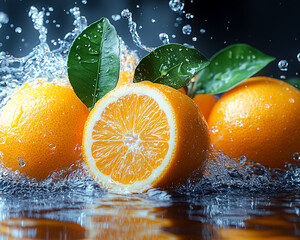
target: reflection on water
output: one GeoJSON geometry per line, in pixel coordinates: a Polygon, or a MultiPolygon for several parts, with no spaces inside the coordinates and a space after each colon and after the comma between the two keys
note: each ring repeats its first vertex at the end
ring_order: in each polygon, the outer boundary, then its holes
{"type": "Polygon", "coordinates": [[[51,194],[43,194],[30,198],[15,197],[2,195],[0,210],[0,239],[223,239],[300,239],[300,195],[293,192],[264,195],[257,193],[246,196],[235,192],[220,194],[199,195],[191,196],[172,194],[157,190],[152,190],[146,194],[134,195],[121,195],[105,192],[93,197],[88,195],[71,192],[51,194]]]}

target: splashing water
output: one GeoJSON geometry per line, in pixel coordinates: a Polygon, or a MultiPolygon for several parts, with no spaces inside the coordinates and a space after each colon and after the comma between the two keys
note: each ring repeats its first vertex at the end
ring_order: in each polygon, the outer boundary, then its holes
{"type": "MultiPolygon", "coordinates": [[[[195,171],[184,186],[174,188],[174,192],[187,194],[196,193],[201,194],[238,189],[238,191],[275,191],[280,188],[300,188],[300,182],[299,153],[295,153],[294,158],[295,164],[290,165],[287,171],[270,170],[256,163],[250,162],[244,157],[237,159],[233,159],[219,152],[212,152],[205,166],[204,176],[201,175],[199,170],[195,171]]],[[[7,102],[13,93],[19,89],[25,82],[30,82],[39,77],[47,77],[51,82],[56,78],[66,78],[67,74],[66,64],[68,51],[72,43],[78,34],[87,27],[87,21],[85,17],[80,15],[80,11],[78,7],[70,8],[70,12],[74,17],[74,28],[71,32],[67,33],[63,39],[59,41],[57,49],[51,50],[47,42],[47,29],[44,25],[45,11],[39,11],[36,7],[31,7],[29,13],[35,29],[40,33],[39,37],[40,43],[33,49],[31,53],[24,57],[18,58],[8,55],[3,52],[0,53],[0,110],[7,102]]],[[[100,196],[106,191],[99,187],[97,183],[89,177],[86,168],[78,162],[69,168],[52,173],[51,177],[42,182],[20,176],[18,172],[13,172],[1,165],[0,168],[0,191],[4,194],[22,195],[29,198],[34,194],[42,195],[45,193],[61,193],[67,191],[73,192],[76,191],[86,196],[100,196]]],[[[136,52],[129,49],[121,38],[120,40],[121,53],[120,60],[122,69],[133,71],[139,62],[139,59],[136,52]]],[[[132,19],[132,15],[127,8],[121,12],[122,17],[128,19],[129,30],[136,45],[142,49],[148,51],[154,50],[142,44],[141,40],[136,31],[136,24],[132,19]]],[[[156,190],[151,190],[145,195],[155,199],[165,199],[169,197],[165,192],[156,190]]],[[[166,33],[162,33],[158,36],[163,43],[169,43],[169,38],[166,33]]],[[[26,163],[20,157],[19,162],[20,166],[25,166],[26,163]]]]}
{"type": "Polygon", "coordinates": [[[149,52],[150,52],[155,48],[151,48],[146,46],[142,44],[141,39],[138,34],[137,31],[137,24],[133,21],[132,17],[132,13],[127,9],[125,9],[121,12],[121,16],[126,19],[128,19],[128,24],[129,30],[132,36],[132,38],[134,42],[137,46],[143,50],[145,50],[149,52]]]}

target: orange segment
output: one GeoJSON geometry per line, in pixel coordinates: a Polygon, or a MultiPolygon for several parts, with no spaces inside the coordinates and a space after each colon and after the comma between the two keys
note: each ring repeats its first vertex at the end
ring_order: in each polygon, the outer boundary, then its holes
{"type": "Polygon", "coordinates": [[[168,184],[186,175],[202,164],[209,146],[209,138],[207,125],[203,117],[192,100],[187,96],[172,88],[158,84],[144,82],[118,87],[108,94],[97,103],[89,116],[84,129],[83,146],[83,155],[92,176],[105,186],[116,190],[134,192],[144,191],[151,186],[160,186],[168,184]]]}

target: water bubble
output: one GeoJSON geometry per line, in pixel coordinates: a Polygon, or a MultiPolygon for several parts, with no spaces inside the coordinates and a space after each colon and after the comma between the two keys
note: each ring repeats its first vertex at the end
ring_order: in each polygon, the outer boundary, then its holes
{"type": "Polygon", "coordinates": [[[300,53],[298,53],[297,58],[300,63],[300,53]]]}
{"type": "Polygon", "coordinates": [[[51,13],[52,12],[54,11],[53,7],[48,7],[48,9],[51,13]]]}
{"type": "Polygon", "coordinates": [[[168,34],[164,33],[160,33],[159,35],[159,39],[164,43],[162,44],[169,44],[169,39],[168,34]]]}
{"type": "Polygon", "coordinates": [[[24,167],[26,164],[24,160],[20,157],[18,157],[17,160],[18,162],[20,167],[24,167]]]}
{"type": "Polygon", "coordinates": [[[115,21],[117,21],[121,19],[121,16],[119,14],[115,14],[110,17],[115,21]]]}
{"type": "Polygon", "coordinates": [[[280,79],[285,80],[286,78],[286,76],[285,75],[281,75],[280,78],[280,79]]]}
{"type": "Polygon", "coordinates": [[[197,37],[193,37],[192,40],[193,41],[197,41],[197,37]]]}
{"type": "Polygon", "coordinates": [[[136,5],[136,8],[140,8],[140,5],[136,5]]]}
{"type": "Polygon", "coordinates": [[[15,30],[16,33],[22,33],[22,28],[21,27],[17,27],[15,30]]]}
{"type": "Polygon", "coordinates": [[[188,19],[195,18],[193,17],[195,16],[190,13],[186,13],[185,17],[188,19]]]}
{"type": "Polygon", "coordinates": [[[183,26],[182,31],[182,33],[186,35],[190,35],[192,31],[192,29],[191,25],[187,24],[188,25],[183,26]]]}
{"type": "Polygon", "coordinates": [[[206,30],[202,28],[201,30],[200,28],[200,33],[203,34],[207,31],[206,30]]]}
{"type": "Polygon", "coordinates": [[[300,162],[300,153],[299,152],[295,152],[293,156],[294,161],[299,162],[300,162]]]}
{"type": "Polygon", "coordinates": [[[5,40],[9,40],[10,38],[10,36],[8,34],[5,38],[7,39],[5,40]]]}
{"type": "Polygon", "coordinates": [[[176,20],[177,22],[181,23],[183,19],[181,17],[177,17],[176,20]]]}
{"type": "Polygon", "coordinates": [[[172,34],[172,38],[176,38],[176,35],[174,34],[172,34]]]}
{"type": "Polygon", "coordinates": [[[0,12],[0,23],[1,23],[5,24],[9,22],[9,19],[7,14],[3,12],[0,12]]]}
{"type": "Polygon", "coordinates": [[[155,19],[151,19],[151,22],[154,23],[157,21],[155,19]]]}
{"type": "Polygon", "coordinates": [[[288,69],[288,64],[287,60],[280,60],[278,64],[278,68],[282,71],[287,71],[288,69]]]}
{"type": "Polygon", "coordinates": [[[87,4],[87,0],[82,0],[82,4],[87,4]]]}
{"type": "Polygon", "coordinates": [[[169,3],[169,7],[170,7],[172,11],[180,13],[180,11],[181,13],[184,7],[184,0],[170,0],[169,3]]]}
{"type": "Polygon", "coordinates": [[[14,26],[14,24],[10,24],[10,27],[13,28],[14,26]]]}

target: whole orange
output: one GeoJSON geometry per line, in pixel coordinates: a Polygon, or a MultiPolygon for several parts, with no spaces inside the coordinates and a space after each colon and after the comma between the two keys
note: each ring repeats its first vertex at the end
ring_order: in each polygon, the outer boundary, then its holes
{"type": "Polygon", "coordinates": [[[195,103],[196,103],[200,111],[204,116],[206,120],[207,120],[213,107],[217,101],[214,95],[212,94],[197,94],[193,99],[195,103]]]}
{"type": "Polygon", "coordinates": [[[284,168],[286,162],[293,162],[293,156],[296,152],[300,152],[300,91],[285,82],[275,79],[264,77],[254,77],[242,83],[222,96],[213,108],[208,120],[211,132],[211,141],[215,148],[234,158],[245,156],[250,160],[254,161],[273,168],[284,168]]]}
{"type": "Polygon", "coordinates": [[[1,159],[5,166],[12,169],[13,171],[17,170],[31,177],[39,179],[45,179],[52,170],[67,168],[77,160],[81,159],[81,151],[82,135],[85,122],[89,112],[87,108],[77,97],[70,85],[61,82],[57,83],[51,83],[43,82],[39,84],[31,84],[21,89],[7,104],[4,108],[0,116],[0,147],[1,159]]]}

